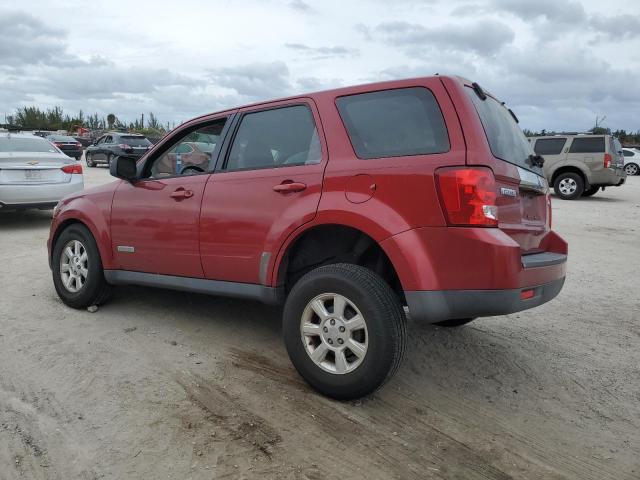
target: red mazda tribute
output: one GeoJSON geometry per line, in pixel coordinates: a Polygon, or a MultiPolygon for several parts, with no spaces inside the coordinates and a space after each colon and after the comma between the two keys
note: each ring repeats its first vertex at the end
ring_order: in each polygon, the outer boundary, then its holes
{"type": "Polygon", "coordinates": [[[547,184],[542,174],[542,158],[533,154],[511,111],[478,85],[456,77],[436,76],[337,89],[238,108],[195,118],[171,132],[139,160],[121,155],[111,163],[111,173],[122,180],[65,197],[55,209],[48,244],[55,288],[64,303],[76,309],[104,303],[113,285],[134,284],[243,298],[284,305],[283,328],[287,351],[298,372],[316,389],[329,396],[342,399],[366,396],[394,374],[402,359],[406,342],[405,305],[412,320],[456,327],[482,316],[504,315],[537,306],[554,298],[564,285],[568,245],[551,230],[551,208],[547,184]]]}

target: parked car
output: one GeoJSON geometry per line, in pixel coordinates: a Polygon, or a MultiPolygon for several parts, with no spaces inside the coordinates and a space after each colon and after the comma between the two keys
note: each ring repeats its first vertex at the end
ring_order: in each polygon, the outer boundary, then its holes
{"type": "Polygon", "coordinates": [[[356,398],[372,392],[394,374],[405,352],[407,339],[405,306],[413,320],[454,327],[483,316],[504,315],[538,306],[556,297],[564,284],[568,244],[551,229],[551,206],[547,185],[536,157],[510,111],[482,88],[458,77],[437,76],[345,88],[242,107],[199,117],[180,125],[141,158],[120,155],[111,161],[111,173],[122,180],[66,197],[54,212],[48,244],[54,286],[63,303],[78,309],[105,302],[114,284],[137,284],[284,304],[283,331],[288,354],[300,374],[318,391],[335,398],[356,398]],[[174,153],[192,142],[194,132],[203,135],[211,149],[211,160],[186,167],[174,153]]]}
{"type": "Polygon", "coordinates": [[[624,162],[624,169],[627,175],[631,176],[640,175],[640,149],[634,148],[623,148],[624,162]]]}
{"type": "Polygon", "coordinates": [[[53,143],[57,147],[65,154],[78,160],[82,157],[83,149],[82,144],[73,137],[67,135],[53,134],[54,135],[49,135],[45,138],[53,143]]]}
{"type": "Polygon", "coordinates": [[[100,137],[91,145],[86,148],[85,153],[85,159],[88,167],[94,167],[97,163],[103,163],[109,165],[114,158],[121,155],[140,157],[152,146],[152,143],[142,135],[136,134],[113,132],[109,132],[100,137]]]}
{"type": "Polygon", "coordinates": [[[53,208],[62,197],[80,191],[84,188],[82,166],[66,155],[49,141],[43,138],[31,134],[19,133],[0,133],[0,211],[8,210],[34,208],[47,209],[53,208]]]}
{"type": "Polygon", "coordinates": [[[559,198],[567,200],[591,196],[608,186],[620,186],[625,183],[624,158],[622,154],[622,148],[617,138],[610,135],[571,134],[536,137],[531,137],[530,141],[536,153],[544,158],[544,173],[547,180],[554,188],[555,193],[559,198]]]}

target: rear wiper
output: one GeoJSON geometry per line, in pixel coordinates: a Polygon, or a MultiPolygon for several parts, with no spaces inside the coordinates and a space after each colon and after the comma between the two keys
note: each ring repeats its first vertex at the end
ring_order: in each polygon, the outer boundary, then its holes
{"type": "Polygon", "coordinates": [[[538,167],[542,168],[544,164],[544,158],[540,155],[535,155],[531,154],[528,158],[529,162],[531,166],[538,167]]]}

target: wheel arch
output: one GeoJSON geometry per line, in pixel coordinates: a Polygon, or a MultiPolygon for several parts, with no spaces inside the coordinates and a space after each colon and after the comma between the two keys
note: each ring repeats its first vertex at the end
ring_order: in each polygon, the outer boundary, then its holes
{"type": "Polygon", "coordinates": [[[581,167],[574,164],[566,164],[559,167],[552,173],[550,185],[554,187],[557,177],[563,173],[575,173],[581,176],[583,180],[585,188],[589,188],[590,184],[588,173],[581,167]]]}
{"type": "Polygon", "coordinates": [[[375,239],[373,234],[363,229],[340,223],[322,223],[309,226],[290,238],[282,248],[273,267],[273,283],[289,292],[294,283],[309,271],[320,266],[338,263],[349,263],[363,266],[368,268],[381,276],[404,302],[404,293],[401,282],[393,262],[385,248],[375,239]]]}

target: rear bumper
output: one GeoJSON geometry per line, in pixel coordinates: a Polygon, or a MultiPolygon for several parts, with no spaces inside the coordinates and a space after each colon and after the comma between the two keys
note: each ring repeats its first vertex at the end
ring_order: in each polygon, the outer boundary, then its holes
{"type": "Polygon", "coordinates": [[[620,186],[625,183],[626,178],[626,174],[623,168],[618,169],[609,168],[603,169],[597,172],[593,172],[590,181],[590,186],[620,186]]]}
{"type": "Polygon", "coordinates": [[[564,284],[565,278],[563,277],[548,283],[532,287],[500,290],[460,290],[438,291],[413,291],[405,292],[410,317],[415,320],[430,323],[438,322],[443,320],[505,315],[536,307],[551,300],[558,295],[564,284]],[[522,291],[533,290],[533,296],[525,300],[521,299],[522,291]]]}
{"type": "Polygon", "coordinates": [[[69,182],[52,184],[44,184],[0,185],[0,210],[32,208],[44,208],[53,207],[60,199],[69,194],[81,191],[84,187],[83,176],[74,174],[69,182]]]}

